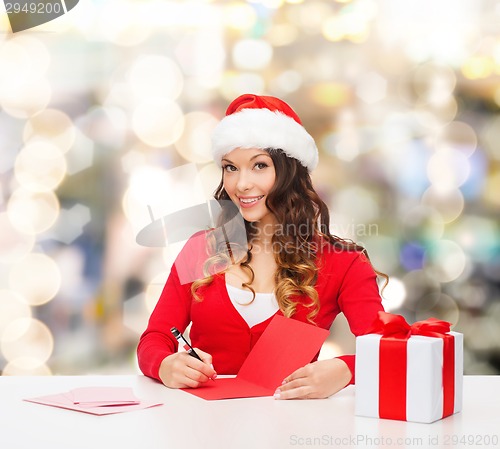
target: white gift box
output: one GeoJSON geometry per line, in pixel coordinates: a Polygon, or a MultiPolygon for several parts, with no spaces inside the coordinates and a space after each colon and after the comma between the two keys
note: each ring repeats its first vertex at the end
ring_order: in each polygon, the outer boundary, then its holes
{"type": "MultiPolygon", "coordinates": [[[[444,343],[442,338],[413,335],[407,340],[406,381],[406,421],[430,423],[443,418],[443,349],[444,343]]],[[[380,349],[382,334],[368,334],[356,338],[355,393],[355,414],[361,416],[382,418],[399,419],[388,416],[380,416],[379,408],[381,399],[379,394],[380,370],[380,349]]],[[[463,369],[463,334],[455,332],[449,332],[454,338],[454,372],[453,413],[459,412],[462,407],[463,369]]]]}

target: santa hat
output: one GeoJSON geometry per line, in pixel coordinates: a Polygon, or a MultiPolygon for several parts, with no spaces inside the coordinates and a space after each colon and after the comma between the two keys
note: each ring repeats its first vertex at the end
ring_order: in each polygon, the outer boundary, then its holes
{"type": "Polygon", "coordinates": [[[220,167],[222,157],[234,149],[239,148],[280,149],[287,155],[296,159],[311,172],[318,164],[318,150],[314,140],[302,125],[299,117],[287,103],[275,97],[244,94],[235,99],[226,110],[226,115],[215,128],[212,135],[212,153],[215,161],[220,167]]]}

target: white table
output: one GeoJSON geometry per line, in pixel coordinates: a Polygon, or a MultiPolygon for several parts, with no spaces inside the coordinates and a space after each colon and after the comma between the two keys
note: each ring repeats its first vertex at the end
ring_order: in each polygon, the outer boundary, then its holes
{"type": "Polygon", "coordinates": [[[500,376],[466,376],[464,380],[464,403],[463,412],[431,424],[410,423],[354,416],[354,387],[350,386],[327,400],[279,401],[270,397],[216,401],[206,401],[182,391],[169,389],[144,376],[55,376],[51,377],[0,377],[0,447],[7,449],[157,449],[180,448],[255,449],[359,447],[370,448],[445,448],[500,447],[500,376]],[[164,402],[162,406],[115,415],[97,416],[26,402],[24,398],[60,393],[82,386],[111,386],[132,386],[136,395],[143,399],[152,399],[164,402]]]}

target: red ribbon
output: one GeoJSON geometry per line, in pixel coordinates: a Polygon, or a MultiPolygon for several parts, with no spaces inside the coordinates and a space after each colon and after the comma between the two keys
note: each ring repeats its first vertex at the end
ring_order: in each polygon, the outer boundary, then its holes
{"type": "Polygon", "coordinates": [[[380,311],[369,333],[382,334],[379,356],[379,417],[384,418],[406,420],[406,390],[407,368],[407,341],[413,335],[430,336],[428,337],[443,338],[443,418],[452,414],[454,410],[454,338],[450,333],[450,323],[435,318],[431,318],[409,325],[403,316],[380,311]]]}

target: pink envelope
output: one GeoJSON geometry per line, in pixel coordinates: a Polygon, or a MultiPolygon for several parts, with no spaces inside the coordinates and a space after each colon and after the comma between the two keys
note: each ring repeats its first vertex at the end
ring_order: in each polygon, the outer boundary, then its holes
{"type": "Polygon", "coordinates": [[[134,395],[132,388],[124,387],[83,387],[71,390],[70,392],[73,403],[82,405],[83,406],[104,406],[127,405],[139,404],[141,400],[134,395]]]}
{"type": "Polygon", "coordinates": [[[329,331],[297,320],[286,318],[280,315],[276,315],[266,329],[247,357],[240,370],[235,378],[219,378],[214,381],[210,381],[195,389],[182,389],[187,392],[207,400],[272,396],[285,377],[311,361],[318,352],[328,335],[329,331]]]}
{"type": "Polygon", "coordinates": [[[105,415],[143,409],[163,404],[162,403],[151,401],[144,401],[140,400],[135,396],[130,388],[114,387],[86,387],[84,388],[78,388],[64,393],[25,399],[25,401],[77,411],[97,415],[105,415]]]}

